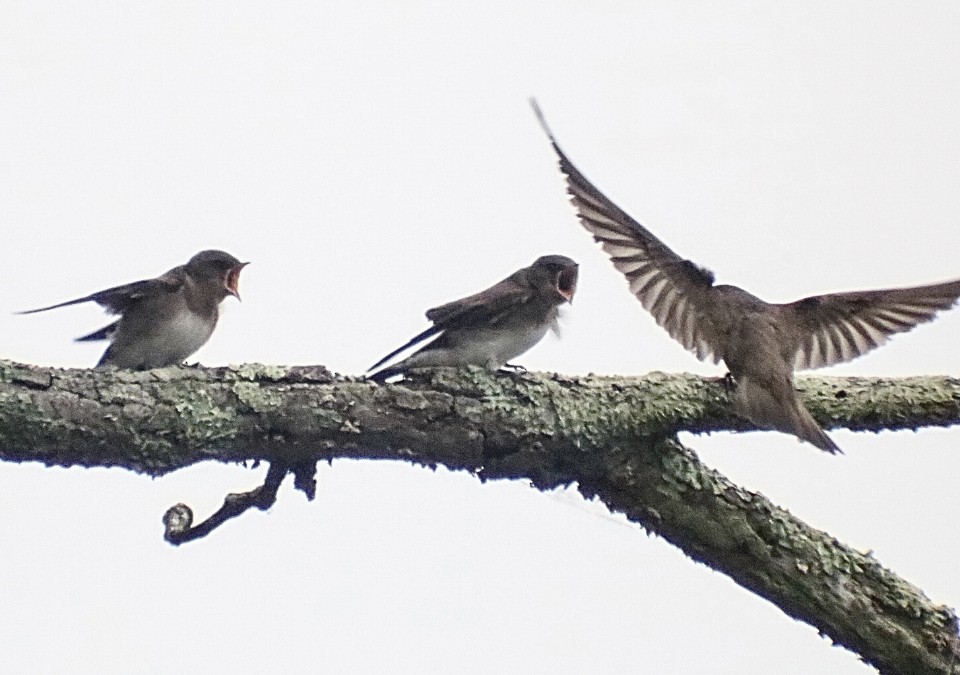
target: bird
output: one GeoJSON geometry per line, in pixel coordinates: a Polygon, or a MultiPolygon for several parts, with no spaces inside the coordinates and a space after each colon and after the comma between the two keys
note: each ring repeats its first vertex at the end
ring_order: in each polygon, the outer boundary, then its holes
{"type": "Polygon", "coordinates": [[[475,365],[490,370],[497,370],[536,345],[551,329],[557,332],[558,306],[572,301],[577,287],[578,263],[564,255],[547,255],[539,258],[529,267],[522,268],[488,289],[428,310],[425,317],[434,324],[384,357],[368,369],[367,379],[380,383],[414,368],[475,365]],[[433,337],[437,338],[408,357],[388,367],[376,370],[398,354],[433,337]]]}
{"type": "Polygon", "coordinates": [[[108,326],[76,339],[83,342],[108,340],[110,344],[95,367],[115,366],[126,369],[142,370],[180,364],[208,341],[217,324],[220,304],[228,295],[239,299],[238,284],[240,272],[248,264],[221,250],[204,250],[193,256],[186,264],[178,266],[155,278],[133,282],[104,290],[76,299],[19,313],[30,314],[87,302],[95,302],[119,318],[108,326]]]}
{"type": "Polygon", "coordinates": [[[580,172],[561,149],[535,100],[530,100],[535,113],[554,150],[566,182],[566,188],[583,227],[600,243],[615,267],[626,277],[630,290],[661,327],[700,360],[724,361],[733,383],[732,399],[735,411],[761,429],[783,431],[830,453],[842,452],[801,403],[794,385],[794,370],[820,368],[852,360],[885,343],[890,337],[933,319],[938,312],[952,307],[960,294],[960,279],[914,287],[834,293],[810,296],[787,304],[769,303],[734,285],[716,285],[713,272],[679,255],[607,197],[580,172]]]}

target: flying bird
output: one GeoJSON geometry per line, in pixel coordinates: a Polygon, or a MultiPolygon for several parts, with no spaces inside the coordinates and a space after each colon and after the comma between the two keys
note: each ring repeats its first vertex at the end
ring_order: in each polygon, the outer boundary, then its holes
{"type": "Polygon", "coordinates": [[[159,277],[118,286],[70,301],[19,313],[30,314],[90,301],[101,305],[111,314],[120,315],[119,319],[101,329],[77,339],[77,341],[94,341],[107,340],[111,342],[96,367],[112,366],[140,370],[179,364],[205,344],[215,329],[219,315],[219,305],[228,295],[239,298],[238,283],[240,272],[247,265],[222,250],[205,250],[193,256],[185,265],[177,266],[159,277]]]}
{"type": "Polygon", "coordinates": [[[485,291],[427,310],[426,317],[434,324],[368,368],[368,379],[380,382],[413,368],[475,365],[492,370],[497,370],[538,343],[550,329],[557,330],[558,307],[574,298],[578,277],[578,264],[570,258],[560,255],[549,255],[538,258],[531,266],[520,269],[485,291]],[[375,370],[400,353],[433,337],[437,338],[397,364],[375,370]]]}
{"type": "Polygon", "coordinates": [[[952,307],[960,294],[960,279],[924,286],[815,295],[788,304],[771,304],[734,285],[716,285],[713,273],[689,260],[685,260],[603,194],[579,172],[559,146],[535,101],[530,102],[556,154],[580,222],[594,237],[628,281],[631,292],[670,335],[701,360],[724,361],[735,383],[733,401],[736,412],[760,428],[790,433],[830,453],[841,452],[799,400],[793,381],[794,370],[824,367],[852,360],[885,343],[891,336],[933,319],[937,312],[952,307]]]}

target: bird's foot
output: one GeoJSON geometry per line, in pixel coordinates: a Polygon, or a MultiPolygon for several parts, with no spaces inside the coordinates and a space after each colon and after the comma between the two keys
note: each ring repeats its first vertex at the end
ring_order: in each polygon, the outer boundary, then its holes
{"type": "Polygon", "coordinates": [[[529,372],[527,368],[521,365],[507,363],[502,366],[501,370],[514,373],[524,373],[529,372]]]}

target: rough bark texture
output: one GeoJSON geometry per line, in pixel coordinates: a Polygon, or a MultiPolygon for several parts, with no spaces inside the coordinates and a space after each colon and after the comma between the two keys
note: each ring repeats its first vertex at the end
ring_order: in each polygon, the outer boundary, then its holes
{"type": "MultiPolygon", "coordinates": [[[[243,366],[217,369],[169,368],[145,372],[46,369],[0,361],[0,459],[72,466],[119,466],[157,476],[208,459],[231,461],[257,459],[299,466],[331,457],[384,458],[469,470],[483,479],[524,478],[544,489],[576,481],[585,495],[593,496],[717,570],[855,652],[884,673],[949,673],[958,656],[957,618],[948,608],[931,603],[920,590],[885,569],[873,557],[854,551],[703,465],[693,452],[676,442],[675,432],[748,428],[732,414],[723,382],[694,376],[653,374],[640,378],[604,377],[571,378],[544,374],[492,375],[476,370],[441,370],[398,385],[378,386],[352,378],[335,377],[322,367],[243,366]]],[[[956,424],[960,419],[960,380],[939,377],[894,379],[812,378],[798,383],[814,416],[826,425],[873,430],[956,424]]]]}

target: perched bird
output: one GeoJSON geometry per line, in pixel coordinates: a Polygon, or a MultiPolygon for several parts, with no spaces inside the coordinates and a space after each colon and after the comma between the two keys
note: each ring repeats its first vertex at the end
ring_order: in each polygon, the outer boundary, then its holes
{"type": "Polygon", "coordinates": [[[207,342],[217,325],[219,303],[229,295],[239,298],[237,286],[241,270],[247,265],[227,253],[217,250],[205,250],[193,256],[186,264],[174,268],[159,277],[114,287],[77,299],[21,313],[29,314],[90,301],[105,307],[108,313],[121,315],[118,320],[99,330],[76,340],[81,341],[109,340],[110,344],[96,366],[113,366],[139,370],[180,364],[207,342]]]}
{"type": "Polygon", "coordinates": [[[374,371],[399,353],[434,336],[439,336],[406,359],[368,375],[368,379],[380,382],[411,369],[425,367],[477,365],[492,370],[498,369],[536,345],[550,329],[557,330],[558,307],[565,302],[571,302],[576,290],[578,275],[578,264],[570,258],[560,255],[549,255],[538,258],[531,266],[519,270],[495,285],[479,293],[427,310],[426,317],[433,325],[370,367],[367,372],[374,371]]]}
{"type": "Polygon", "coordinates": [[[733,285],[715,285],[713,273],[682,258],[593,186],[562,152],[535,101],[534,110],[555,151],[581,224],[594,236],[629,283],[630,290],[668,333],[701,360],[724,361],[735,381],[734,404],[738,413],[759,427],[790,433],[830,453],[840,451],[801,403],[794,388],[793,373],[795,369],[817,368],[849,361],[885,343],[891,336],[933,319],[937,312],[952,307],[960,294],[960,280],[916,287],[816,295],[786,304],[770,304],[733,285]]]}

